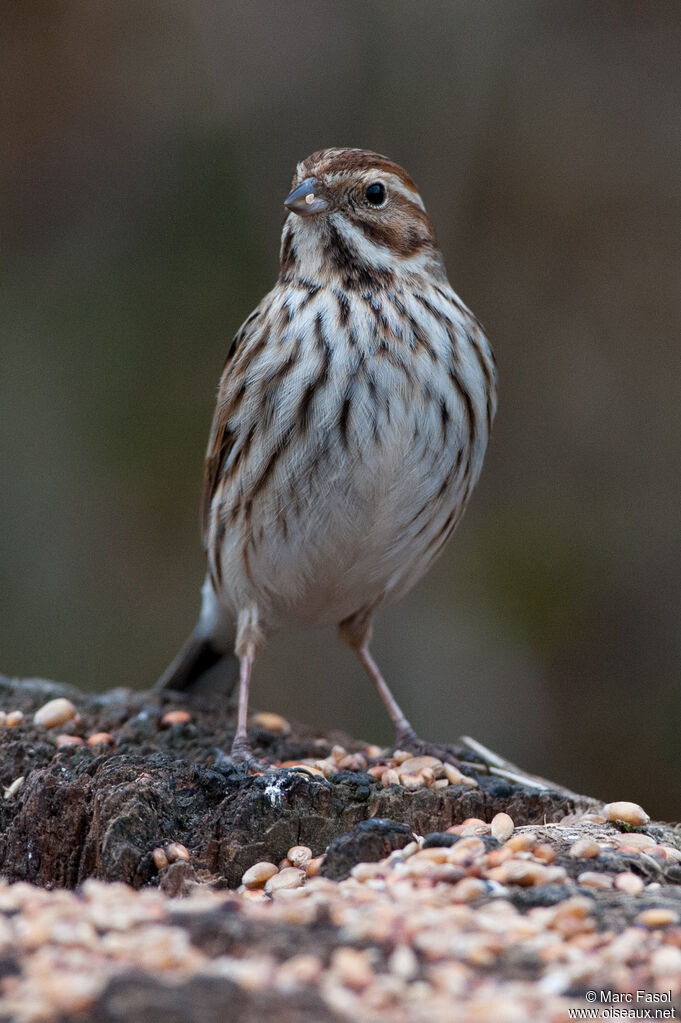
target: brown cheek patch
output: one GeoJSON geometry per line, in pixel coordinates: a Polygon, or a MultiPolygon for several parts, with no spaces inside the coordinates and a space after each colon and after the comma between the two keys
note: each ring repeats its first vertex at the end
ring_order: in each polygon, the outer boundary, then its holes
{"type": "Polygon", "coordinates": [[[348,219],[371,241],[386,247],[401,257],[410,257],[425,249],[435,247],[434,233],[428,216],[417,204],[399,195],[393,195],[389,210],[383,219],[376,219],[370,214],[363,216],[356,215],[348,219]]]}

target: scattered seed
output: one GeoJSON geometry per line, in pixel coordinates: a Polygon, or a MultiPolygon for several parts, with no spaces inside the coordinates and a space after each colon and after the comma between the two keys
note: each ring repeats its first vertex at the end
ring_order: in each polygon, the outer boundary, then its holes
{"type": "Polygon", "coordinates": [[[344,746],[338,745],[334,745],[331,750],[330,755],[333,760],[337,762],[341,760],[347,753],[347,751],[344,746]]]}
{"type": "Polygon", "coordinates": [[[548,843],[541,843],[532,850],[532,855],[537,859],[547,863],[551,863],[555,861],[556,857],[556,852],[553,846],[548,843]]]}
{"type": "Polygon", "coordinates": [[[410,946],[406,945],[398,945],[388,959],[388,967],[389,971],[403,980],[408,981],[412,980],[418,973],[419,968],[418,959],[410,946]]]}
{"type": "Polygon", "coordinates": [[[656,844],[654,839],[650,836],[638,833],[624,833],[614,837],[619,849],[624,852],[639,852],[645,850],[652,849],[656,844]]]}
{"type": "Polygon", "coordinates": [[[599,889],[611,889],[613,886],[613,876],[609,874],[592,871],[586,871],[578,875],[577,882],[582,885],[590,888],[599,889]]]}
{"type": "Polygon", "coordinates": [[[170,863],[180,860],[189,861],[191,857],[188,849],[183,844],[176,842],[171,842],[165,846],[165,852],[169,862],[170,863]]]}
{"type": "Polygon", "coordinates": [[[75,718],[77,714],[76,708],[72,702],[65,698],[56,698],[43,705],[34,715],[34,724],[48,728],[62,724],[75,718]]]}
{"type": "Polygon", "coordinates": [[[433,782],[432,788],[436,789],[440,789],[449,787],[450,783],[448,779],[444,777],[433,782]]]}
{"type": "Polygon", "coordinates": [[[638,894],[643,891],[645,886],[643,880],[637,875],[632,872],[622,872],[616,875],[614,881],[614,888],[632,895],[638,894]]]}
{"type": "Polygon", "coordinates": [[[642,911],[635,919],[635,923],[639,923],[648,928],[656,928],[665,927],[679,923],[679,914],[671,909],[661,907],[657,908],[652,908],[642,911]]]}
{"type": "Polygon", "coordinates": [[[511,849],[515,852],[524,851],[532,851],[536,843],[536,834],[532,832],[517,832],[505,843],[505,847],[511,849]]]}
{"type": "Polygon", "coordinates": [[[111,745],[114,741],[113,736],[107,732],[97,732],[89,736],[86,743],[90,746],[101,745],[111,745]]]}
{"type": "Polygon", "coordinates": [[[157,870],[161,870],[168,866],[169,862],[165,850],[161,847],[156,847],[152,853],[152,858],[157,870]]]}
{"type": "Polygon", "coordinates": [[[507,813],[501,812],[495,815],[492,820],[490,826],[490,831],[493,837],[497,839],[500,843],[504,843],[510,838],[513,833],[515,826],[513,819],[507,813]]]}
{"type": "Polygon", "coordinates": [[[292,847],[287,854],[287,858],[291,865],[300,869],[305,869],[312,858],[312,852],[309,847],[300,845],[292,847]]]}
{"type": "Polygon", "coordinates": [[[642,826],[646,824],[650,821],[650,817],[642,807],[636,803],[625,801],[617,801],[604,805],[603,812],[608,821],[613,822],[621,821],[632,826],[642,826]]]}
{"type": "Polygon", "coordinates": [[[400,773],[416,775],[421,773],[426,768],[435,769],[442,769],[444,765],[440,759],[430,756],[418,756],[416,757],[410,757],[406,760],[400,762],[400,773]]]}
{"type": "Polygon", "coordinates": [[[454,902],[460,902],[465,903],[470,902],[487,894],[487,886],[485,882],[477,878],[470,877],[466,877],[454,884],[451,893],[451,897],[454,902]]]}
{"type": "Polygon", "coordinates": [[[324,855],[321,855],[310,860],[306,866],[305,871],[308,878],[316,877],[319,873],[324,859],[324,855]]]}
{"type": "Polygon", "coordinates": [[[425,781],[421,775],[401,774],[399,776],[400,783],[405,789],[414,791],[425,787],[425,781]]]}
{"type": "Polygon", "coordinates": [[[338,763],[338,767],[340,770],[363,771],[367,769],[367,759],[360,753],[352,753],[344,756],[338,763]]]}
{"type": "Polygon", "coordinates": [[[18,726],[23,722],[24,718],[23,712],[19,710],[15,710],[7,713],[5,723],[7,727],[12,728],[18,726]]]}
{"type": "Polygon", "coordinates": [[[12,800],[17,793],[19,792],[24,783],[25,777],[23,776],[19,776],[11,782],[9,786],[4,787],[4,800],[12,800]]]}
{"type": "Polygon", "coordinates": [[[358,992],[362,992],[371,985],[374,979],[374,975],[366,955],[361,951],[348,947],[341,947],[334,951],[331,962],[331,969],[342,985],[358,992]]]}
{"type": "Polygon", "coordinates": [[[276,892],[300,887],[305,879],[305,872],[295,867],[287,867],[270,877],[265,884],[265,893],[270,894],[276,892]]]}
{"type": "Polygon", "coordinates": [[[253,724],[273,734],[286,734],[290,732],[291,728],[290,724],[285,718],[278,714],[273,712],[259,712],[254,715],[253,720],[253,724]]]}
{"type": "Polygon", "coordinates": [[[259,889],[263,887],[270,878],[277,874],[277,867],[272,863],[268,861],[262,861],[253,865],[245,871],[242,877],[242,884],[248,889],[259,889]]]}
{"type": "Polygon", "coordinates": [[[413,755],[407,751],[401,750],[395,750],[392,757],[396,764],[400,765],[408,760],[413,759],[413,755]]]}
{"type": "Polygon", "coordinates": [[[84,740],[77,736],[66,734],[61,734],[56,737],[56,746],[59,748],[75,747],[84,745],[84,740]]]}
{"type": "Polygon", "coordinates": [[[161,723],[163,727],[169,728],[179,724],[183,724],[191,721],[191,716],[189,712],[184,710],[172,710],[165,713],[161,719],[161,723]]]}
{"type": "Polygon", "coordinates": [[[590,838],[586,837],[576,841],[570,846],[569,853],[570,857],[575,858],[592,858],[598,856],[602,849],[597,842],[590,838]]]}
{"type": "Polygon", "coordinates": [[[382,756],[385,752],[383,748],[374,744],[370,744],[366,746],[364,751],[366,756],[371,759],[376,759],[382,756]]]}
{"type": "Polygon", "coordinates": [[[476,780],[465,775],[455,766],[449,763],[444,763],[444,770],[445,776],[451,785],[467,785],[477,787],[478,784],[476,780]]]}
{"type": "Polygon", "coordinates": [[[400,778],[396,770],[392,769],[388,769],[382,774],[381,781],[382,787],[386,788],[391,786],[400,784],[400,778]]]}

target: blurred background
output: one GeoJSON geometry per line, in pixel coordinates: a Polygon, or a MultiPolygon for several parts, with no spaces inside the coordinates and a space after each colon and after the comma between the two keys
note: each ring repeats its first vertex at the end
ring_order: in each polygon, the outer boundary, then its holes
{"type": "MultiPolygon", "coordinates": [[[[499,413],[481,482],[455,538],[434,570],[406,599],[378,616],[373,651],[419,733],[443,741],[466,732],[534,772],[606,799],[635,798],[657,817],[680,818],[681,659],[679,538],[681,255],[681,9],[675,3],[409,0],[248,2],[49,0],[3,5],[0,45],[0,216],[3,250],[0,289],[0,603],[0,670],[7,674],[55,678],[98,690],[118,685],[149,687],[194,625],[204,564],[197,522],[202,463],[221,368],[232,334],[276,278],[283,201],[297,159],[330,144],[373,148],[402,163],[417,181],[438,232],[452,284],[485,325],[498,355],[501,387],[499,413]]],[[[275,636],[255,670],[253,705],[384,743],[392,737],[383,709],[358,665],[330,632],[275,636]]]]}

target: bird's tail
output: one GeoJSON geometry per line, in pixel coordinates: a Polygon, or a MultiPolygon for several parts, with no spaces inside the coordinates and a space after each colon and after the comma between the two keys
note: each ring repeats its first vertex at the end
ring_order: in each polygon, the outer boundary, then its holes
{"type": "Polygon", "coordinates": [[[183,691],[192,690],[206,690],[217,691],[226,696],[230,695],[239,676],[239,661],[233,653],[218,649],[210,638],[200,633],[197,628],[190,636],[168,667],[155,684],[154,691],[166,690],[183,691]]]}

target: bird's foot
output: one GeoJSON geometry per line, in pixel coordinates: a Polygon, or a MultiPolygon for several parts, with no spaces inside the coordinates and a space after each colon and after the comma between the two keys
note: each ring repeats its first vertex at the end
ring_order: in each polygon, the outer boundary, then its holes
{"type": "Polygon", "coordinates": [[[417,756],[432,756],[442,761],[453,765],[466,774],[472,771],[487,773],[488,769],[487,764],[479,757],[473,755],[470,750],[463,746],[452,744],[440,744],[421,739],[412,728],[398,730],[395,739],[394,751],[405,751],[417,756]]]}

